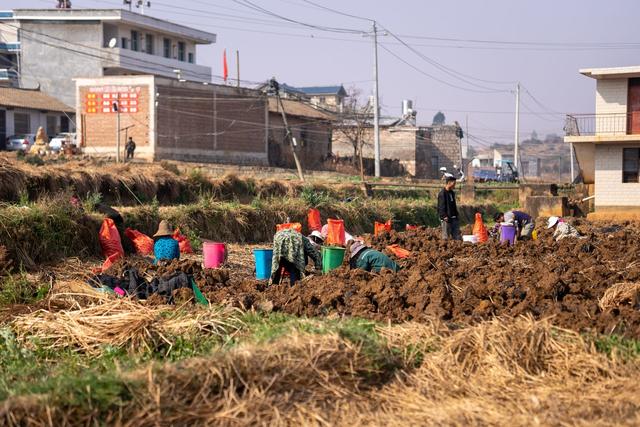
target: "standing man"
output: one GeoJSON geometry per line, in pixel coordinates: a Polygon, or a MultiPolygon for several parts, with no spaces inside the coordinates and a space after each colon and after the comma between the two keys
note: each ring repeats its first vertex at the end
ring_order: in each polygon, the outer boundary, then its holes
{"type": "Polygon", "coordinates": [[[443,240],[462,240],[460,229],[455,192],[456,179],[452,176],[447,176],[445,179],[445,185],[438,195],[438,212],[441,222],[443,240]]]}
{"type": "Polygon", "coordinates": [[[135,150],[136,149],[136,145],[131,136],[129,139],[126,144],[125,146],[126,152],[126,159],[133,159],[135,150]]]}

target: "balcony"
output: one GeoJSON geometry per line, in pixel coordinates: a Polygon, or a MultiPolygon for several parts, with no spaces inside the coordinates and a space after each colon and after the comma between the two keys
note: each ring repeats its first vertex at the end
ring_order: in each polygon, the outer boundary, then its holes
{"type": "Polygon", "coordinates": [[[565,131],[565,142],[575,143],[586,142],[597,143],[618,142],[627,142],[640,141],[640,112],[635,112],[631,113],[586,114],[572,114],[566,116],[564,129],[565,131]]]}
{"type": "Polygon", "coordinates": [[[211,69],[212,68],[167,58],[157,55],[153,55],[121,48],[103,48],[104,57],[103,64],[103,68],[114,70],[117,75],[119,70],[125,72],[130,72],[175,78],[176,74],[174,70],[181,70],[181,77],[187,80],[201,82],[211,82],[211,69]]]}

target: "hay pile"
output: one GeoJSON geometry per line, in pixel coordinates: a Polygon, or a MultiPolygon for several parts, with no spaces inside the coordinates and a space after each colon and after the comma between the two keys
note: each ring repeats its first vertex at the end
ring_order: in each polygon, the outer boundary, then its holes
{"type": "Polygon", "coordinates": [[[231,331],[237,330],[241,326],[236,310],[192,307],[177,309],[165,306],[146,306],[129,299],[112,299],[105,296],[82,295],[78,297],[95,301],[87,306],[58,311],[41,310],[25,315],[17,317],[11,324],[19,339],[26,343],[33,338],[40,340],[47,349],[71,349],[90,354],[98,354],[107,346],[138,351],[142,349],[152,350],[164,344],[172,347],[174,338],[180,336],[217,336],[222,337],[231,331]]]}
{"type": "Polygon", "coordinates": [[[622,305],[629,305],[636,308],[640,302],[640,283],[620,283],[615,284],[605,291],[604,295],[599,299],[599,307],[604,311],[606,311],[622,305]]]}
{"type": "Polygon", "coordinates": [[[274,425],[278,426],[293,425],[439,425],[637,425],[640,421],[640,364],[636,361],[598,353],[577,333],[553,328],[548,322],[522,318],[514,320],[496,320],[453,332],[440,325],[406,324],[381,329],[390,346],[373,354],[370,348],[356,346],[336,334],[288,336],[266,344],[249,344],[226,353],[219,352],[207,358],[193,359],[177,364],[164,364],[120,376],[134,397],[101,411],[82,404],[61,405],[45,396],[35,401],[11,397],[0,412],[0,423],[46,425],[50,423],[88,424],[99,423],[130,426],[183,425],[274,425]]]}

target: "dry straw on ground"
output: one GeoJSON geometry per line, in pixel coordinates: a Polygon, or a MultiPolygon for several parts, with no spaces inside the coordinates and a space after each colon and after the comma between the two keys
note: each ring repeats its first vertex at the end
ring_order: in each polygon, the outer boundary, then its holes
{"type": "MultiPolygon", "coordinates": [[[[540,425],[637,425],[640,421],[640,367],[638,361],[606,356],[597,352],[578,333],[554,328],[547,322],[521,318],[515,320],[501,319],[454,331],[439,325],[407,324],[382,328],[383,335],[395,346],[419,347],[421,357],[412,359],[400,357],[390,364],[374,358],[370,353],[334,334],[289,336],[264,344],[249,344],[227,353],[219,352],[207,358],[193,359],[177,364],[165,364],[122,375],[136,398],[97,417],[93,411],[78,406],[64,407],[48,404],[46,399],[26,402],[17,398],[8,400],[0,419],[16,426],[28,419],[32,425],[48,425],[52,419],[56,425],[90,424],[96,422],[128,426],[189,425],[225,425],[232,426],[265,425],[285,426],[296,425],[340,426],[367,425],[509,426],[540,425]]],[[[386,353],[383,359],[394,358],[395,351],[386,353]]]]}
{"type": "MultiPolygon", "coordinates": [[[[236,310],[192,307],[177,310],[166,306],[146,306],[130,299],[103,299],[97,304],[60,311],[41,310],[13,319],[12,326],[20,338],[35,337],[52,349],[70,348],[90,354],[97,354],[106,346],[136,350],[145,349],[152,350],[163,342],[172,347],[174,336],[222,336],[240,326],[236,310]]],[[[84,299],[95,299],[95,295],[82,295],[84,299]]],[[[58,295],[59,299],[65,295],[58,295]]]]}
{"type": "Polygon", "coordinates": [[[621,305],[626,305],[637,306],[640,301],[640,283],[618,283],[607,289],[599,301],[599,307],[604,311],[614,308],[621,305]]]}

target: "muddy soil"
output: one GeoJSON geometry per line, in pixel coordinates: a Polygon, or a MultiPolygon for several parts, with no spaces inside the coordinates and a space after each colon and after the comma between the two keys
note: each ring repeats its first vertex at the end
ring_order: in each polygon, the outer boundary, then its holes
{"type": "Polygon", "coordinates": [[[397,274],[385,270],[379,275],[343,267],[327,275],[309,277],[297,286],[281,285],[269,286],[264,282],[248,279],[220,281],[213,285],[199,281],[205,295],[214,303],[228,304],[246,309],[267,307],[271,310],[306,316],[356,316],[382,321],[398,322],[411,320],[422,321],[433,318],[455,323],[474,323],[496,316],[531,315],[536,318],[551,318],[556,325],[574,330],[621,334],[640,339],[640,307],[622,305],[606,311],[599,309],[598,302],[607,288],[617,283],[640,281],[640,229],[630,224],[602,227],[577,222],[576,227],[589,238],[582,240],[570,239],[555,243],[549,231],[541,229],[540,241],[520,242],[513,248],[493,242],[477,245],[440,241],[436,229],[425,229],[370,238],[370,244],[382,251],[388,244],[397,244],[412,251],[412,257],[398,262],[405,268],[397,274]]]}

